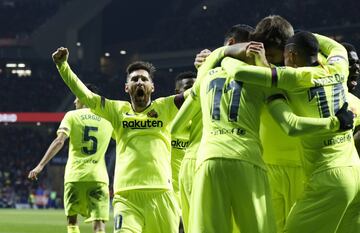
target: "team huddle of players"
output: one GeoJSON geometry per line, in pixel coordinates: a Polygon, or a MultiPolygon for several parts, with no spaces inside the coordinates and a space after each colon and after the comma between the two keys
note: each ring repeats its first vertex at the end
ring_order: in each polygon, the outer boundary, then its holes
{"type": "Polygon", "coordinates": [[[130,102],[107,99],[97,94],[93,87],[83,84],[67,63],[69,53],[66,48],[59,48],[53,54],[53,59],[63,80],[76,97],[75,104],[77,109],[66,114],[58,130],[58,136],[52,143],[37,167],[30,172],[29,178],[35,179],[50,159],[60,150],[66,139],[70,137],[69,158],[66,166],[64,197],[65,213],[68,219],[68,233],[80,232],[77,222],[77,213],[87,217],[86,221],[93,222],[94,232],[101,233],[105,232],[104,222],[108,220],[109,206],[108,178],[104,158],[105,151],[111,137],[116,140],[116,162],[114,176],[114,196],[113,201],[115,233],[131,232],[174,233],[179,231],[180,214],[185,232],[194,233],[224,233],[231,232],[254,233],[275,233],[279,232],[296,233],[350,233],[360,232],[360,160],[354,143],[360,136],[354,129],[360,122],[360,100],[350,93],[354,88],[359,71],[358,58],[355,49],[348,44],[342,45],[328,37],[303,31],[294,34],[291,24],[280,16],[268,16],[261,20],[254,29],[246,25],[234,25],[225,36],[224,46],[213,51],[203,50],[196,57],[197,76],[190,72],[182,73],[177,80],[176,95],[151,100],[155,68],[149,62],[135,62],[128,65],[125,91],[130,95],[130,102]]]}

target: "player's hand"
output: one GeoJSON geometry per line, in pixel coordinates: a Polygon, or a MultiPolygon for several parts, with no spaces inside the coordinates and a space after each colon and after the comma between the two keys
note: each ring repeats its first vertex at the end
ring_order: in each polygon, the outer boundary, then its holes
{"type": "Polygon", "coordinates": [[[37,165],[34,169],[29,172],[28,178],[32,180],[36,180],[38,179],[37,177],[39,173],[43,170],[43,167],[42,167],[38,165],[38,167],[37,165]]]}
{"type": "Polygon", "coordinates": [[[252,43],[253,45],[262,44],[259,42],[247,42],[245,43],[238,43],[231,45],[227,46],[224,52],[225,56],[227,56],[235,58],[240,60],[244,60],[247,58],[246,53],[247,47],[252,43]]]}
{"type": "Polygon", "coordinates": [[[348,109],[348,104],[346,101],[344,104],[335,114],[338,119],[340,123],[340,130],[343,131],[348,130],[353,128],[354,124],[354,113],[349,110],[348,109]]]}
{"type": "Polygon", "coordinates": [[[246,49],[246,56],[251,58],[252,57],[254,58],[255,64],[255,65],[259,66],[268,67],[269,65],[265,55],[265,49],[263,43],[257,42],[250,42],[246,49]]]}
{"type": "Polygon", "coordinates": [[[212,52],[208,49],[205,49],[203,50],[199,53],[197,54],[194,62],[194,66],[197,68],[199,68],[205,61],[207,56],[208,57],[211,53],[212,52]]]}
{"type": "Polygon", "coordinates": [[[61,47],[59,48],[52,54],[52,58],[55,64],[59,64],[64,62],[68,60],[69,53],[67,48],[61,47]]]}

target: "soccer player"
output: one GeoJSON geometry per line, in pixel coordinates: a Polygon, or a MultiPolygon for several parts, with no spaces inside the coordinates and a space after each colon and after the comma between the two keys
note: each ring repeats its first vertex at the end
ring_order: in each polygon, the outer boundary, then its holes
{"type": "MultiPolygon", "coordinates": [[[[105,233],[105,221],[108,221],[109,215],[109,181],[105,161],[105,153],[112,135],[113,128],[107,120],[92,113],[89,108],[77,98],[74,102],[76,110],[67,112],[62,121],[57,132],[57,137],[50,145],[44,156],[37,166],[28,175],[29,179],[37,180],[38,175],[46,165],[62,148],[66,139],[70,137],[69,144],[69,155],[65,170],[64,189],[64,205],[68,223],[67,230],[68,233],[80,233],[77,218],[78,213],[88,218],[84,222],[93,222],[93,229],[95,233],[105,233]]],[[[86,85],[91,90],[96,93],[96,87],[92,85],[86,85]]]]}
{"type": "MultiPolygon", "coordinates": [[[[301,158],[301,147],[299,138],[294,137],[290,137],[284,133],[269,113],[269,108],[265,107],[261,113],[260,137],[263,150],[263,158],[267,167],[273,205],[276,218],[277,232],[282,233],[286,218],[291,208],[300,195],[302,194],[305,180],[305,176],[302,165],[301,158]]],[[[266,58],[272,65],[279,66],[284,64],[283,52],[285,43],[294,33],[292,25],[285,19],[278,15],[271,15],[260,20],[251,36],[251,40],[262,42],[265,46],[266,58]]]]}
{"type": "MultiPolygon", "coordinates": [[[[188,138],[189,140],[189,132],[186,132],[185,134],[179,137],[175,138],[172,137],[171,144],[172,148],[171,149],[171,164],[172,178],[173,188],[179,202],[180,204],[179,177],[179,172],[181,164],[185,154],[185,151],[189,143],[188,138]]],[[[196,73],[189,71],[184,72],[180,73],[176,76],[175,87],[175,94],[180,94],[192,87],[194,83],[196,78],[196,73]]],[[[190,125],[186,128],[190,129],[190,125]]]]}
{"type": "MultiPolygon", "coordinates": [[[[186,151],[185,156],[182,162],[180,170],[179,182],[180,188],[181,198],[182,216],[185,232],[188,232],[189,215],[190,205],[190,200],[193,182],[193,178],[196,170],[196,155],[200,144],[202,133],[202,115],[200,110],[190,119],[190,128],[185,121],[176,123],[180,126],[177,130],[181,134],[182,131],[189,132],[189,145],[186,151]]],[[[224,45],[234,44],[235,43],[248,41],[249,33],[254,29],[248,25],[238,24],[231,27],[226,33],[224,37],[224,45]]],[[[194,64],[195,64],[195,67],[199,67],[203,62],[208,55],[207,53],[212,53],[207,49],[206,49],[196,56],[194,64]]]]}
{"type": "Polygon", "coordinates": [[[355,48],[352,44],[346,43],[342,43],[342,44],[345,48],[347,51],[348,58],[349,62],[349,76],[347,82],[348,89],[350,93],[356,94],[355,90],[357,85],[357,81],[359,80],[360,72],[360,63],[359,58],[357,52],[355,48]]]}
{"type": "Polygon", "coordinates": [[[130,96],[131,102],[110,100],[89,91],[71,70],[67,60],[69,51],[65,48],[59,48],[53,55],[53,59],[56,64],[60,74],[64,81],[75,95],[98,115],[110,121],[113,127],[117,146],[116,163],[114,179],[114,215],[115,233],[124,232],[149,232],[170,233],[178,231],[179,221],[179,211],[176,199],[172,189],[171,178],[170,153],[171,145],[169,127],[173,118],[184,100],[184,94],[161,98],[151,101],[151,95],[154,90],[153,80],[155,68],[149,62],[135,62],[130,64],[127,69],[127,81],[125,85],[125,90],[130,96]]]}
{"type": "MultiPolygon", "coordinates": [[[[263,158],[267,168],[272,197],[272,200],[276,218],[277,232],[281,233],[285,223],[286,217],[295,201],[301,194],[303,190],[303,185],[305,178],[300,156],[301,152],[301,147],[299,139],[295,137],[290,137],[286,135],[271,116],[267,107],[262,109],[260,120],[260,137],[263,150],[263,158]]],[[[286,42],[294,33],[293,27],[287,20],[277,15],[272,15],[264,18],[257,24],[254,32],[250,34],[250,39],[261,42],[265,45],[267,61],[275,65],[283,65],[284,61],[283,54],[284,46],[286,42]]],[[[205,50],[196,58],[195,65],[199,66],[205,59],[204,57],[208,56],[209,51],[205,50]]]]}
{"type": "MultiPolygon", "coordinates": [[[[191,122],[186,122],[188,123],[184,123],[186,130],[183,134],[177,137],[172,137],[171,142],[172,147],[171,150],[171,165],[173,186],[178,202],[182,210],[184,209],[181,205],[180,197],[179,178],[182,178],[183,178],[183,174],[179,177],[179,173],[181,168],[181,165],[185,155],[185,151],[186,151],[190,142],[191,145],[189,149],[190,151],[193,146],[194,142],[193,137],[191,131],[191,122]],[[191,141],[188,140],[191,139],[191,141]]],[[[180,94],[192,87],[194,83],[196,78],[196,74],[191,71],[188,71],[180,73],[176,76],[175,87],[175,94],[180,94]]],[[[182,220],[180,223],[179,232],[184,232],[184,226],[183,222],[184,217],[182,215],[182,220]]]]}
{"type": "MultiPolygon", "coordinates": [[[[360,74],[360,63],[359,58],[357,52],[355,48],[352,44],[346,43],[342,43],[342,45],[346,48],[348,56],[349,62],[349,75],[347,83],[348,89],[350,93],[348,97],[349,106],[351,110],[352,111],[360,115],[360,107],[359,92],[356,92],[357,84],[359,80],[360,74]]],[[[360,154],[360,128],[359,126],[355,128],[354,133],[354,139],[358,154],[360,154]]]]}
{"type": "MultiPolygon", "coordinates": [[[[270,196],[265,167],[261,157],[261,147],[258,133],[260,112],[267,96],[266,91],[252,85],[243,84],[234,80],[232,76],[228,76],[221,67],[208,70],[209,64],[213,65],[217,63],[216,59],[223,56],[224,48],[220,48],[212,53],[198,71],[198,78],[192,89],[191,98],[187,99],[184,105],[175,119],[172,131],[175,135],[180,123],[185,122],[194,115],[201,105],[203,120],[203,133],[196,163],[197,170],[195,175],[191,199],[189,224],[190,232],[232,232],[231,215],[234,215],[237,227],[240,227],[240,232],[275,232],[275,224],[272,213],[270,196]]],[[[334,125],[331,119],[324,119],[327,123],[323,124],[315,118],[316,124],[303,125],[305,119],[309,124],[309,119],[297,118],[290,123],[297,133],[305,133],[318,131],[337,130],[338,126],[334,125]]],[[[310,119],[313,123],[315,119],[310,119]]]]}
{"type": "MultiPolygon", "coordinates": [[[[355,148],[351,130],[342,132],[326,133],[319,135],[308,135],[301,137],[301,141],[304,153],[304,165],[308,180],[303,194],[293,207],[287,219],[284,231],[292,233],[299,232],[358,232],[360,228],[358,207],[360,203],[359,197],[360,193],[360,161],[355,148]]],[[[315,36],[308,32],[301,32],[289,39],[286,45],[284,54],[285,58],[285,65],[292,67],[283,68],[265,68],[237,65],[234,60],[230,58],[223,61],[225,69],[238,80],[247,75],[248,80],[252,79],[256,82],[262,79],[262,86],[273,85],[287,90],[286,97],[278,95],[273,98],[271,105],[280,104],[288,99],[293,110],[301,116],[326,117],[334,115],[346,100],[347,91],[346,80],[348,73],[348,64],[346,51],[343,46],[328,38],[319,35],[315,36]],[[317,58],[320,49],[327,57],[327,66],[319,64],[317,58]],[[296,81],[298,85],[293,85],[292,80],[296,81]],[[310,83],[315,85],[309,88],[310,83]],[[283,80],[281,85],[279,80],[283,80]]]]}

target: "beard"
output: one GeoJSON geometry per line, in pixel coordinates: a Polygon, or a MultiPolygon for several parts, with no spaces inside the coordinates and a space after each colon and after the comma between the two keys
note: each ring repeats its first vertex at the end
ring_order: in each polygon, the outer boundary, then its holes
{"type": "Polygon", "coordinates": [[[134,90],[134,94],[131,97],[131,98],[136,105],[140,107],[146,107],[148,105],[150,98],[150,94],[145,91],[147,90],[143,87],[138,87],[134,90]]]}

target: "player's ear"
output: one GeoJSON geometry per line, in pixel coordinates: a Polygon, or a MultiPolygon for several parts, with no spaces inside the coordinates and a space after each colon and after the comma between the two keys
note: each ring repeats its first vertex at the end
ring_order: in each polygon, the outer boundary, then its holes
{"type": "Polygon", "coordinates": [[[129,91],[128,83],[126,81],[125,85],[125,89],[124,87],[126,93],[130,92],[129,91]]]}
{"type": "Polygon", "coordinates": [[[151,92],[153,93],[155,90],[154,83],[152,83],[151,89],[153,90],[151,92]]]}
{"type": "Polygon", "coordinates": [[[234,37],[230,37],[226,42],[225,45],[232,45],[236,43],[236,41],[234,37]]]}
{"type": "Polygon", "coordinates": [[[289,52],[289,60],[294,67],[297,67],[296,63],[297,61],[297,55],[296,51],[293,50],[289,52]]]}

